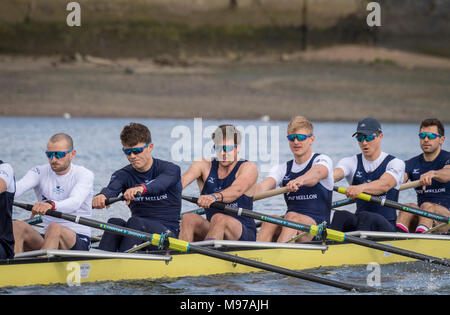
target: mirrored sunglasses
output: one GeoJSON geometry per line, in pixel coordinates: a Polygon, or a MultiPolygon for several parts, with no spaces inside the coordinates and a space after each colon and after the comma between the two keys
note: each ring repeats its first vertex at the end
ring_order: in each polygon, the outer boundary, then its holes
{"type": "Polygon", "coordinates": [[[53,157],[57,157],[55,158],[60,159],[66,156],[67,153],[69,153],[73,151],[73,149],[66,151],[45,151],[45,153],[50,161],[53,157]]]}
{"type": "Polygon", "coordinates": [[[142,153],[145,148],[148,147],[151,142],[149,142],[145,146],[141,147],[131,148],[124,149],[126,148],[122,148],[122,151],[127,155],[131,155],[132,153],[136,155],[142,153]]]}

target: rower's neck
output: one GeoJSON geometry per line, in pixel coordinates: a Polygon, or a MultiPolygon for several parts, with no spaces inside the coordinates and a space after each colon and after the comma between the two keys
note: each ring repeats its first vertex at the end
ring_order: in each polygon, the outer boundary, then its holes
{"type": "Polygon", "coordinates": [[[64,175],[70,172],[72,164],[70,163],[68,167],[62,171],[56,172],[55,173],[60,176],[64,175]]]}
{"type": "Polygon", "coordinates": [[[231,164],[227,165],[223,165],[223,164],[219,162],[217,173],[218,172],[219,179],[220,178],[224,178],[228,176],[232,171],[238,162],[239,161],[235,161],[231,164]]]}
{"type": "Polygon", "coordinates": [[[431,162],[435,160],[440,153],[441,152],[441,148],[439,146],[438,149],[433,152],[429,153],[423,153],[423,159],[427,162],[431,162]]]}
{"type": "Polygon", "coordinates": [[[376,160],[380,157],[382,150],[381,152],[381,148],[377,150],[372,154],[370,155],[366,155],[363,153],[365,159],[368,161],[372,162],[376,160]]]}
{"type": "Polygon", "coordinates": [[[306,162],[311,158],[312,154],[312,150],[308,150],[305,154],[298,156],[300,155],[295,155],[294,157],[296,165],[297,164],[302,164],[306,162]]]}

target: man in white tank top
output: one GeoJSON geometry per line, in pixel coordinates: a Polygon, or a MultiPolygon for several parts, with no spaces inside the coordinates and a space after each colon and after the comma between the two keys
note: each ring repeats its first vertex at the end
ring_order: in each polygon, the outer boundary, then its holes
{"type": "Polygon", "coordinates": [[[92,209],[93,188],[94,176],[91,171],[83,167],[71,163],[76,154],[71,136],[61,133],[51,137],[47,145],[46,153],[49,163],[33,167],[21,180],[17,182],[15,198],[19,197],[29,190],[34,189],[38,201],[34,205],[32,211],[32,218],[36,215],[42,215],[45,233],[43,236],[31,226],[23,221],[15,220],[13,226],[15,241],[15,253],[32,250],[45,249],[60,249],[89,250],[91,233],[90,228],[61,219],[45,215],[46,211],[56,210],[68,214],[90,218],[92,209]]]}

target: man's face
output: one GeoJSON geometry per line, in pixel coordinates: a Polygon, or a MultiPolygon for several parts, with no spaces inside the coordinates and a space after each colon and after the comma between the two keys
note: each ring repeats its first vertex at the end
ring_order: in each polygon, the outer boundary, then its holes
{"type": "MultiPolygon", "coordinates": [[[[434,139],[430,139],[428,136],[423,139],[419,138],[420,140],[420,144],[422,151],[426,154],[431,154],[437,151],[441,146],[445,140],[445,136],[437,137],[434,139]]],[[[423,127],[420,129],[420,133],[424,132],[425,133],[430,133],[439,134],[437,126],[429,126],[427,127],[423,127]]]]}
{"type": "Polygon", "coordinates": [[[223,140],[222,145],[216,144],[215,145],[215,150],[217,158],[218,158],[219,164],[226,167],[232,164],[236,161],[238,160],[238,154],[240,146],[238,145],[236,146],[233,139],[226,139],[228,140],[223,140]]]}
{"type": "MultiPolygon", "coordinates": [[[[77,152],[74,150],[65,154],[65,156],[58,159],[55,155],[50,159],[49,157],[49,163],[52,169],[56,173],[62,173],[66,171],[70,166],[71,162],[77,152]]],[[[66,152],[70,150],[68,143],[64,140],[54,142],[48,142],[47,147],[47,152],[66,152]]]]}
{"type": "Polygon", "coordinates": [[[143,172],[148,170],[152,161],[151,152],[153,149],[153,143],[151,143],[146,147],[146,143],[140,142],[133,146],[128,146],[124,145],[123,148],[124,150],[131,149],[137,149],[129,154],[125,154],[132,167],[138,171],[143,172]],[[140,151],[139,153],[135,151],[140,151]]]}
{"type": "Polygon", "coordinates": [[[357,134],[356,139],[357,137],[358,144],[362,152],[365,157],[370,157],[372,156],[381,149],[381,142],[383,135],[382,133],[376,134],[378,133],[374,133],[368,137],[372,136],[373,140],[366,139],[362,140],[362,142],[358,140],[358,137],[363,136],[365,135],[361,134],[357,134]]]}
{"type": "MultiPolygon", "coordinates": [[[[314,141],[314,136],[310,136],[312,137],[308,137],[304,140],[300,141],[298,139],[294,139],[294,141],[289,141],[289,145],[291,150],[294,155],[295,156],[300,157],[302,156],[309,151],[314,141]]],[[[290,134],[298,134],[307,135],[311,134],[311,131],[304,128],[299,128],[301,129],[297,129],[293,132],[288,133],[290,134]]]]}

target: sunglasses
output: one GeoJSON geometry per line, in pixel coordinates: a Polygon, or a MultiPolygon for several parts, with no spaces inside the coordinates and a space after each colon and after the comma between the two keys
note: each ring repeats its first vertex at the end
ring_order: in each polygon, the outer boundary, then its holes
{"type": "Polygon", "coordinates": [[[214,147],[215,151],[220,153],[221,151],[222,153],[222,149],[224,152],[229,152],[233,150],[233,149],[239,145],[235,144],[233,145],[226,145],[218,146],[214,145],[214,147]]]}
{"type": "Polygon", "coordinates": [[[66,151],[45,151],[45,153],[50,161],[53,157],[57,157],[55,158],[60,159],[66,156],[67,153],[69,153],[73,151],[73,149],[66,151]]]}
{"type": "Polygon", "coordinates": [[[151,142],[150,142],[143,146],[144,147],[128,148],[129,149],[122,148],[122,151],[127,155],[131,155],[132,153],[136,155],[142,153],[145,148],[148,147],[151,142]]]}
{"type": "Polygon", "coordinates": [[[442,137],[442,135],[429,132],[423,132],[419,133],[419,135],[420,140],[421,139],[425,139],[427,137],[431,140],[433,140],[437,138],[438,137],[442,137]]]}
{"type": "Polygon", "coordinates": [[[368,142],[370,142],[374,140],[378,135],[379,134],[374,134],[376,135],[357,135],[356,137],[357,141],[362,143],[365,139],[368,142]]]}
{"type": "Polygon", "coordinates": [[[292,142],[294,142],[296,138],[299,141],[303,141],[308,138],[313,136],[312,135],[312,134],[307,135],[301,134],[291,134],[287,136],[287,139],[292,142]]]}

